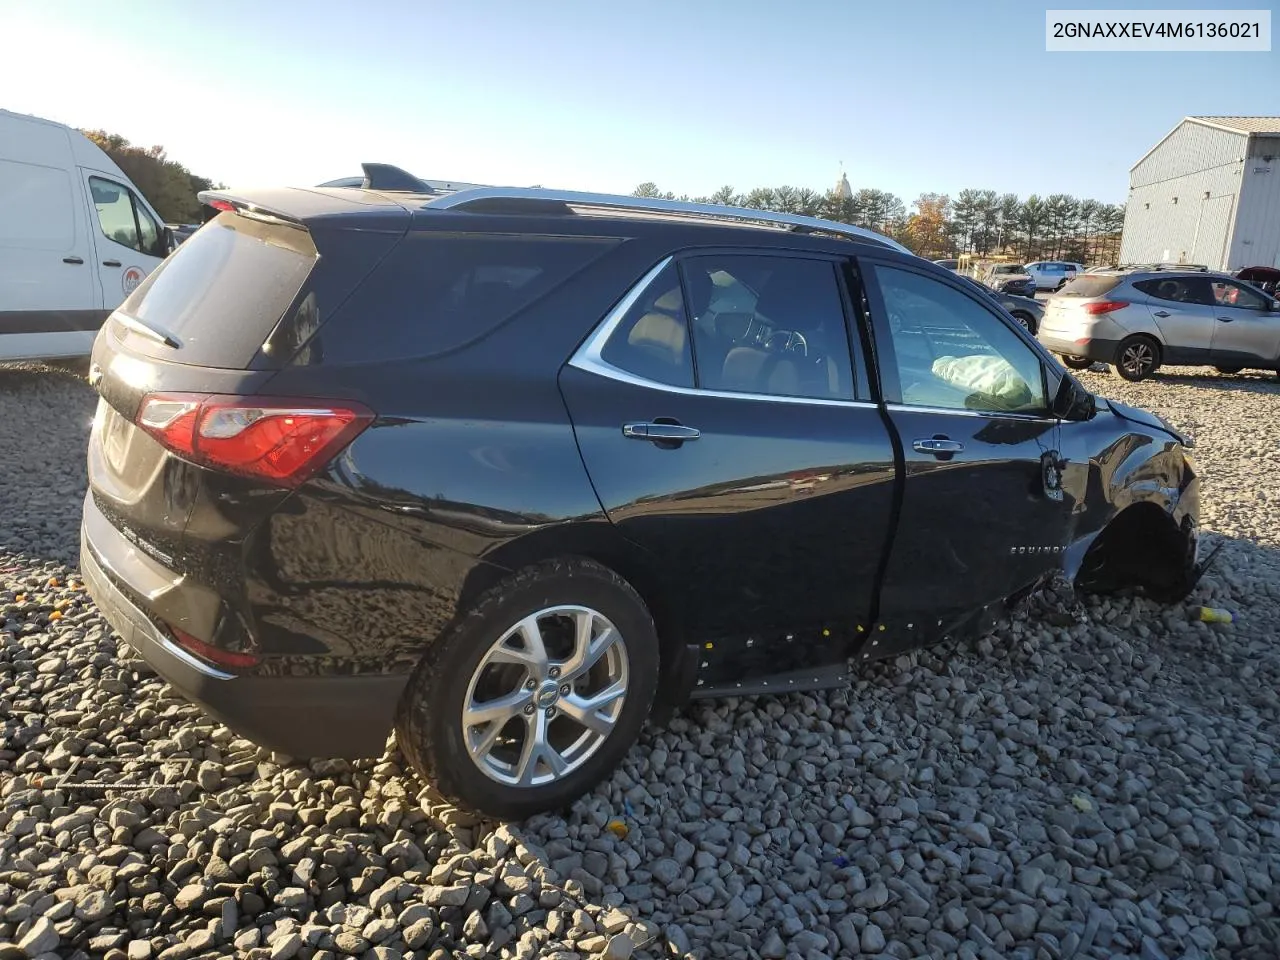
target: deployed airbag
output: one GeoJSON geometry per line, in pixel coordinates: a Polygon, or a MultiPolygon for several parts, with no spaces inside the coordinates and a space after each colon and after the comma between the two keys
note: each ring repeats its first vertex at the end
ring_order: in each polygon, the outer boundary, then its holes
{"type": "Polygon", "coordinates": [[[932,373],[940,380],[967,393],[966,407],[976,409],[1024,410],[1033,406],[1035,398],[1031,387],[1012,365],[1002,357],[991,355],[970,355],[961,357],[940,357],[932,365],[932,373]]]}

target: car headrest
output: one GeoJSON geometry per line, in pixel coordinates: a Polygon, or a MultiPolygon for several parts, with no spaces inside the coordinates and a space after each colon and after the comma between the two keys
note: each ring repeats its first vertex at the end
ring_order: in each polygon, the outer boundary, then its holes
{"type": "Polygon", "coordinates": [[[677,365],[681,364],[685,349],[686,335],[685,325],[667,313],[648,313],[640,318],[633,327],[628,336],[628,341],[632,346],[643,347],[669,354],[671,364],[677,365]]]}
{"type": "Polygon", "coordinates": [[[660,296],[654,301],[653,306],[655,310],[662,311],[673,314],[680,310],[683,304],[681,290],[678,286],[666,292],[660,296]]]}

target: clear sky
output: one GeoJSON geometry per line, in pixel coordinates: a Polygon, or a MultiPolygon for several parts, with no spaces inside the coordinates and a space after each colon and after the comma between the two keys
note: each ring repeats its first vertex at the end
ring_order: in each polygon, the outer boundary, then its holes
{"type": "MultiPolygon", "coordinates": [[[[843,163],[853,186],[893,190],[909,204],[919,193],[977,187],[1025,194],[1063,192],[1117,203],[1125,198],[1128,168],[1186,114],[1280,114],[1280,53],[1045,53],[1045,4],[1021,2],[916,2],[912,0],[474,0],[448,3],[435,0],[224,0],[218,3],[136,0],[0,0],[0,107],[121,134],[137,144],[162,144],[192,171],[232,185],[307,184],[359,173],[360,161],[393,162],[427,178],[624,192],[649,179],[676,193],[706,194],[722,185],[831,187],[843,163]]],[[[1275,0],[1241,0],[1232,7],[1265,7],[1275,0]]],[[[1129,0],[1122,8],[1160,6],[1129,0]]]]}

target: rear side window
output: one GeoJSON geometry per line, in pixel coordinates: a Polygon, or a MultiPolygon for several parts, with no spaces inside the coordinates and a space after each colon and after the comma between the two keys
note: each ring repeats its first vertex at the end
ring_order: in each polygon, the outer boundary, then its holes
{"type": "Polygon", "coordinates": [[[1080,275],[1068,282],[1063,288],[1059,296],[1069,297],[1092,298],[1105,295],[1120,283],[1121,277],[1097,274],[1093,275],[1080,275]]]}
{"type": "Polygon", "coordinates": [[[114,324],[117,335],[126,338],[129,349],[180,363],[238,369],[247,365],[298,293],[316,262],[316,250],[306,230],[224,213],[185,241],[171,257],[155,269],[122,305],[120,311],[157,330],[171,334],[181,344],[176,350],[114,324]]]}
{"type": "Polygon", "coordinates": [[[1163,277],[1134,282],[1133,286],[1145,293],[1158,299],[1171,302],[1206,305],[1214,303],[1212,292],[1208,280],[1204,278],[1163,277]]]}
{"type": "Polygon", "coordinates": [[[612,366],[647,380],[679,387],[694,387],[694,374],[681,281],[676,267],[673,263],[662,271],[622,319],[601,351],[601,358],[612,366]]]}
{"type": "Polygon", "coordinates": [[[410,234],[400,242],[333,320],[321,328],[320,339],[329,362],[364,362],[429,356],[456,349],[484,335],[526,309],[615,246],[618,240],[604,238],[482,234],[429,233],[410,234]]]}

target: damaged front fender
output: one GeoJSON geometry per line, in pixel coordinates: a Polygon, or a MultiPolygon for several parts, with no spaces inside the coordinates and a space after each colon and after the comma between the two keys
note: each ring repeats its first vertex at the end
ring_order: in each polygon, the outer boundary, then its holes
{"type": "Polygon", "coordinates": [[[1196,464],[1179,434],[1153,415],[1139,416],[1145,412],[1104,402],[1092,420],[1068,425],[1064,431],[1065,463],[1062,479],[1064,492],[1071,505],[1069,536],[1063,553],[1062,572],[1081,589],[1107,593],[1128,587],[1140,587],[1159,599],[1171,602],[1182,599],[1195,584],[1199,525],[1199,478],[1196,464]]]}

